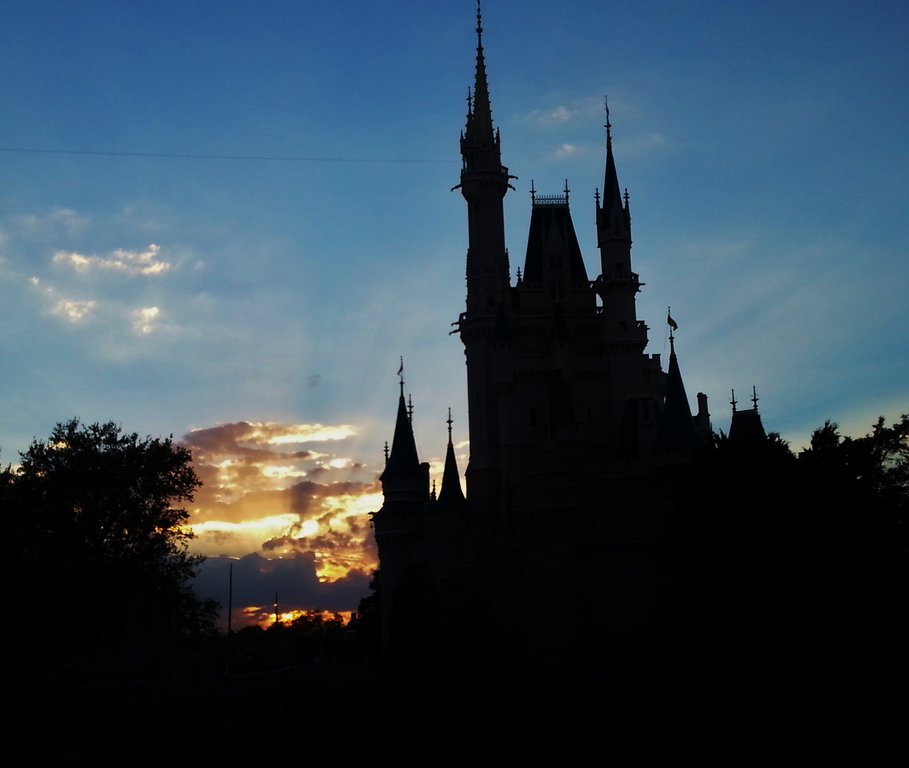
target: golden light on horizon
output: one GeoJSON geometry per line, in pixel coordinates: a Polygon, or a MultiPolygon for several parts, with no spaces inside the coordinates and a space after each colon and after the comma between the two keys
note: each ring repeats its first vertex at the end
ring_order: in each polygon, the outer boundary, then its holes
{"type": "Polygon", "coordinates": [[[244,533],[259,534],[266,536],[276,531],[281,531],[297,523],[299,517],[291,513],[284,513],[256,519],[237,522],[210,520],[189,526],[190,530],[199,535],[226,533],[244,533]]]}
{"type": "MultiPolygon", "coordinates": [[[[333,582],[346,577],[351,571],[355,570],[350,561],[356,559],[352,557],[348,557],[345,563],[340,563],[323,556],[324,553],[316,552],[316,574],[320,583],[324,583],[333,582]]],[[[364,561],[356,570],[371,570],[377,567],[377,563],[370,565],[365,562],[365,557],[364,559],[361,554],[360,558],[364,561]]]]}
{"type": "Polygon", "coordinates": [[[360,495],[341,494],[326,499],[323,506],[328,511],[336,513],[331,517],[332,522],[340,521],[353,516],[367,515],[379,509],[384,501],[383,493],[368,493],[360,495]]]}
{"type": "Polygon", "coordinates": [[[295,536],[296,539],[304,538],[318,534],[320,527],[318,521],[314,520],[306,520],[301,524],[299,532],[295,536]]]}
{"type": "Polygon", "coordinates": [[[264,477],[276,480],[294,479],[308,476],[307,472],[292,465],[267,465],[262,468],[261,472],[264,477]]]}
{"type": "Polygon", "coordinates": [[[249,439],[257,439],[266,444],[273,445],[293,444],[309,442],[334,441],[344,440],[357,434],[356,429],[351,425],[333,425],[327,426],[320,424],[281,425],[263,422],[250,422],[252,430],[249,434],[249,439]]]}
{"type": "MultiPolygon", "coordinates": [[[[355,612],[351,611],[305,610],[296,609],[288,611],[280,611],[277,621],[283,625],[291,623],[300,618],[319,614],[325,622],[340,618],[344,627],[350,622],[355,612]]],[[[268,629],[276,624],[274,606],[269,607],[256,605],[243,607],[240,611],[243,617],[243,623],[248,626],[256,625],[263,629],[268,629]]]]}

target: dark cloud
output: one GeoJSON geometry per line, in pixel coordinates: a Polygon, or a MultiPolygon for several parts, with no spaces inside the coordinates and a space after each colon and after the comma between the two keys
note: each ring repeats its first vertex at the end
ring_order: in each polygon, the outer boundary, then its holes
{"type": "Polygon", "coordinates": [[[279,430],[275,428],[266,429],[247,422],[235,422],[208,428],[195,430],[183,436],[181,443],[191,451],[196,459],[203,461],[206,456],[229,453],[251,463],[261,463],[276,459],[293,458],[303,460],[311,457],[312,453],[308,451],[284,451],[262,446],[266,444],[265,433],[280,434],[279,430]]]}
{"type": "Polygon", "coordinates": [[[291,511],[301,514],[309,509],[315,499],[340,496],[359,496],[378,490],[378,482],[340,481],[329,483],[317,483],[310,480],[303,480],[293,485],[289,490],[291,500],[291,511]]]}
{"type": "Polygon", "coordinates": [[[316,556],[311,552],[301,552],[287,557],[270,559],[254,552],[238,559],[222,557],[209,557],[203,563],[192,585],[196,593],[202,599],[213,598],[221,604],[221,626],[226,625],[226,613],[229,603],[233,605],[234,627],[242,626],[244,610],[251,606],[261,607],[267,612],[273,610],[276,594],[280,612],[299,610],[355,611],[361,598],[367,595],[370,574],[365,571],[353,570],[344,577],[332,582],[320,582],[316,573],[316,556]],[[228,595],[232,579],[232,603],[228,595]]]}

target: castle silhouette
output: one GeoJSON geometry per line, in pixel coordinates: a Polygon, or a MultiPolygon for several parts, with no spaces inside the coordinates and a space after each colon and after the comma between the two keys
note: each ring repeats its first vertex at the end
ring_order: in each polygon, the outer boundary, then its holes
{"type": "MultiPolygon", "coordinates": [[[[664,372],[659,354],[647,354],[648,326],[636,316],[636,296],[643,284],[632,266],[630,195],[620,189],[612,143],[612,127],[606,106],[605,171],[602,191],[595,192],[595,220],[601,272],[592,280],[587,271],[570,212],[568,187],[553,196],[531,191],[531,214],[525,259],[513,283],[504,234],[503,200],[514,178],[502,163],[500,134],[493,124],[478,6],[475,80],[460,141],[462,162],[458,188],[467,204],[466,307],[454,324],[466,354],[470,454],[463,494],[448,418],[448,441],[441,488],[430,487],[429,466],[418,457],[403,379],[403,361],[393,441],[381,477],[385,503],[372,517],[379,558],[378,582],[382,650],[391,658],[479,644],[537,669],[604,668],[649,644],[660,630],[669,609],[669,576],[660,557],[660,542],[672,521],[672,487],[713,440],[706,395],[698,393],[696,414],[691,411],[675,350],[676,323],[667,311],[670,346],[668,368],[664,372]]],[[[730,440],[764,437],[755,394],[753,409],[736,409],[734,392],[730,440]]]]}

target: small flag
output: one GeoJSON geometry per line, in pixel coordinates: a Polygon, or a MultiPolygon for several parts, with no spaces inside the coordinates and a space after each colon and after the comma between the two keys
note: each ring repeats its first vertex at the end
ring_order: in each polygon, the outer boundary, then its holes
{"type": "Polygon", "coordinates": [[[667,317],[667,323],[672,330],[678,330],[678,325],[671,316],[668,312],[667,317]]]}
{"type": "Polygon", "coordinates": [[[398,371],[398,375],[401,375],[403,372],[403,357],[401,357],[400,362],[400,366],[398,371]]]}

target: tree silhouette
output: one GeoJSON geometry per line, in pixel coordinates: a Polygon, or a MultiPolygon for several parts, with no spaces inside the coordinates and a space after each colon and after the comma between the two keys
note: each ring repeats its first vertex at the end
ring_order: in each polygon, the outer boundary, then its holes
{"type": "Polygon", "coordinates": [[[909,592],[909,552],[906,526],[909,501],[909,418],[905,417],[888,428],[880,418],[869,434],[859,438],[841,438],[836,424],[829,422],[814,432],[810,447],[796,456],[777,435],[753,444],[739,445],[720,435],[715,450],[706,455],[678,493],[676,525],[669,549],[676,578],[676,618],[673,640],[686,680],[705,700],[725,710],[708,715],[741,722],[757,717],[783,719],[807,712],[829,724],[838,718],[856,725],[889,708],[909,678],[904,649],[909,636],[904,608],[909,592]]]}
{"type": "Polygon", "coordinates": [[[125,433],[114,423],[84,425],[74,419],[56,425],[47,441],[36,440],[20,456],[20,466],[3,474],[2,515],[13,544],[4,566],[6,583],[19,585],[9,597],[19,620],[14,631],[17,652],[33,675],[38,669],[53,677],[161,675],[179,660],[186,662],[191,642],[212,629],[216,604],[199,600],[188,585],[203,558],[189,553],[187,544],[194,534],[185,526],[190,516],[179,504],[190,501],[200,483],[193,470],[190,452],[168,440],[125,433]]]}

